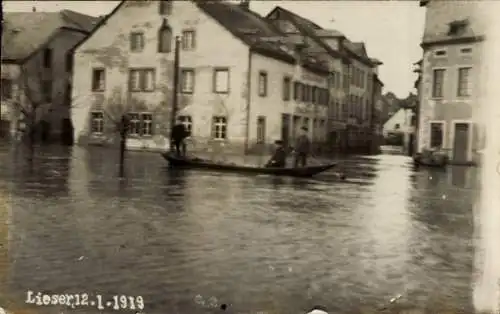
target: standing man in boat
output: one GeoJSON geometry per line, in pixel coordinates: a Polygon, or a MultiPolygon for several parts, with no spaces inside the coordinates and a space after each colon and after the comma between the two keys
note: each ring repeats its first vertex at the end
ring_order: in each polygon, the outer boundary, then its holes
{"type": "Polygon", "coordinates": [[[304,126],[304,127],[301,128],[301,133],[297,139],[296,144],[294,148],[295,154],[295,160],[294,164],[295,168],[299,167],[305,167],[307,163],[307,157],[310,152],[310,141],[308,137],[308,128],[304,126]]]}
{"type": "Polygon", "coordinates": [[[190,135],[185,126],[180,118],[178,118],[176,123],[172,130],[171,140],[176,152],[177,156],[180,156],[185,157],[186,155],[186,148],[185,139],[190,135]]]}
{"type": "Polygon", "coordinates": [[[283,146],[283,142],[282,140],[278,140],[276,141],[275,142],[276,148],[274,154],[265,166],[265,167],[270,168],[282,168],[286,167],[286,163],[287,153],[284,147],[283,146]]]}

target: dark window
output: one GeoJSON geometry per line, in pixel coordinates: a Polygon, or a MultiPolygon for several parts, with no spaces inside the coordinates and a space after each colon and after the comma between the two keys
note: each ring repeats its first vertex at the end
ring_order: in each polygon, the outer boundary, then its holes
{"type": "Polygon", "coordinates": [[[296,101],[300,99],[300,90],[299,92],[300,87],[300,83],[298,82],[294,82],[294,86],[293,95],[294,100],[296,101]]]}
{"type": "Polygon", "coordinates": [[[435,55],[436,56],[441,56],[439,57],[446,56],[447,53],[446,50],[439,50],[434,53],[435,55]]]}
{"type": "Polygon", "coordinates": [[[459,50],[461,51],[460,52],[463,54],[468,54],[472,53],[472,48],[463,48],[459,50]]]}
{"type": "Polygon", "coordinates": [[[45,101],[48,102],[52,101],[52,80],[45,80],[43,81],[42,82],[42,93],[45,101]]]}
{"type": "Polygon", "coordinates": [[[283,80],[283,95],[282,95],[283,100],[288,101],[290,100],[291,84],[291,78],[289,77],[284,77],[283,80]]]}
{"type": "Polygon", "coordinates": [[[304,84],[300,84],[302,85],[302,94],[301,101],[306,102],[308,101],[309,92],[308,88],[309,86],[304,84]]]}
{"type": "Polygon", "coordinates": [[[133,52],[141,52],[144,48],[145,43],[144,34],[141,32],[133,32],[131,33],[130,34],[130,50],[133,52]]]}
{"type": "Polygon", "coordinates": [[[441,147],[443,144],[443,123],[437,122],[438,123],[434,122],[430,124],[431,131],[430,134],[430,144],[431,148],[436,147],[441,147]]]}
{"type": "Polygon", "coordinates": [[[158,34],[158,52],[162,53],[166,53],[171,52],[172,48],[172,33],[171,29],[167,26],[163,26],[159,29],[158,34]]]}
{"type": "Polygon", "coordinates": [[[1,99],[3,100],[7,100],[12,98],[13,84],[12,80],[8,79],[1,79],[1,99]]]}
{"type": "Polygon", "coordinates": [[[259,143],[263,143],[265,142],[266,132],[266,120],[264,116],[258,116],[257,119],[257,142],[259,143]]]}
{"type": "Polygon", "coordinates": [[[267,95],[267,91],[268,85],[267,87],[268,81],[268,77],[266,72],[265,71],[261,71],[259,72],[258,81],[258,95],[262,97],[268,96],[267,95]]]}
{"type": "Polygon", "coordinates": [[[99,92],[101,92],[105,90],[105,70],[103,69],[93,69],[92,74],[92,91],[99,92]]]}
{"type": "Polygon", "coordinates": [[[213,138],[216,139],[226,139],[227,137],[227,120],[225,116],[215,116],[213,117],[212,126],[212,130],[213,138]]]}
{"type": "Polygon", "coordinates": [[[314,104],[320,103],[319,98],[320,100],[321,89],[320,89],[315,86],[313,86],[312,89],[312,97],[311,102],[314,104]]]}
{"type": "Polygon", "coordinates": [[[433,72],[433,78],[432,93],[432,97],[443,97],[443,86],[444,82],[445,70],[443,69],[435,69],[433,72]]]}
{"type": "Polygon", "coordinates": [[[45,48],[43,54],[43,64],[44,68],[51,68],[52,66],[52,49],[48,48],[45,48]]]}
{"type": "Polygon", "coordinates": [[[166,0],[160,0],[159,3],[159,14],[162,15],[167,15],[171,14],[172,10],[172,1],[166,0]]]}
{"type": "Polygon", "coordinates": [[[66,66],[66,70],[67,72],[71,72],[73,67],[73,55],[71,53],[67,53],[66,56],[65,64],[66,66]]]}

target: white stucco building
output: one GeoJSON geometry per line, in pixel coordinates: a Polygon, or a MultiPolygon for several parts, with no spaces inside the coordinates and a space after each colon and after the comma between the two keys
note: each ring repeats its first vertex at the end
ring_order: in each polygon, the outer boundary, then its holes
{"type": "Polygon", "coordinates": [[[86,99],[85,104],[74,105],[72,115],[76,140],[81,144],[112,142],[115,134],[115,123],[126,113],[132,121],[126,146],[138,149],[165,149],[168,145],[172,105],[174,46],[176,36],[181,36],[179,100],[178,116],[184,120],[191,132],[190,145],[192,150],[226,149],[240,153],[250,151],[260,144],[272,143],[277,139],[292,140],[297,129],[304,125],[309,127],[310,136],[318,143],[326,140],[328,109],[328,69],[313,58],[299,53],[293,44],[280,40],[282,34],[259,15],[249,10],[247,3],[176,1],[122,1],[102,22],[90,36],[76,48],[74,54],[73,99],[86,99]]]}

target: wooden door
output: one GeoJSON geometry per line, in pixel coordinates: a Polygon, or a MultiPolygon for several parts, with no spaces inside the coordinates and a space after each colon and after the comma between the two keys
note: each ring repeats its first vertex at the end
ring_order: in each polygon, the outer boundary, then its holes
{"type": "Polygon", "coordinates": [[[290,140],[290,114],[282,114],[281,129],[281,140],[285,143],[283,144],[288,145],[290,140]]]}
{"type": "Polygon", "coordinates": [[[453,154],[453,160],[457,162],[464,162],[468,161],[468,152],[469,146],[468,148],[469,138],[469,129],[470,127],[468,123],[456,123],[454,127],[454,131],[453,154]]]}

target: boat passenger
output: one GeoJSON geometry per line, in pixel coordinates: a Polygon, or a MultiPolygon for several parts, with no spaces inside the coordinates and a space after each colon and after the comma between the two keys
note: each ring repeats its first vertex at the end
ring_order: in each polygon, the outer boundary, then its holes
{"type": "Polygon", "coordinates": [[[307,157],[310,152],[310,141],[308,137],[308,131],[307,127],[302,127],[301,129],[301,133],[297,139],[296,144],[294,148],[295,154],[295,160],[294,164],[295,168],[300,167],[298,166],[305,167],[307,163],[307,157]]]}
{"type": "Polygon", "coordinates": [[[276,147],[275,151],[273,155],[266,165],[266,167],[281,168],[282,168],[286,167],[286,163],[287,153],[283,145],[283,141],[279,140],[278,139],[275,143],[276,147]]]}
{"type": "Polygon", "coordinates": [[[177,121],[176,125],[172,128],[172,133],[171,137],[173,146],[175,147],[175,151],[178,157],[179,156],[186,157],[186,148],[185,139],[190,135],[185,126],[180,118],[178,118],[177,121]]]}

